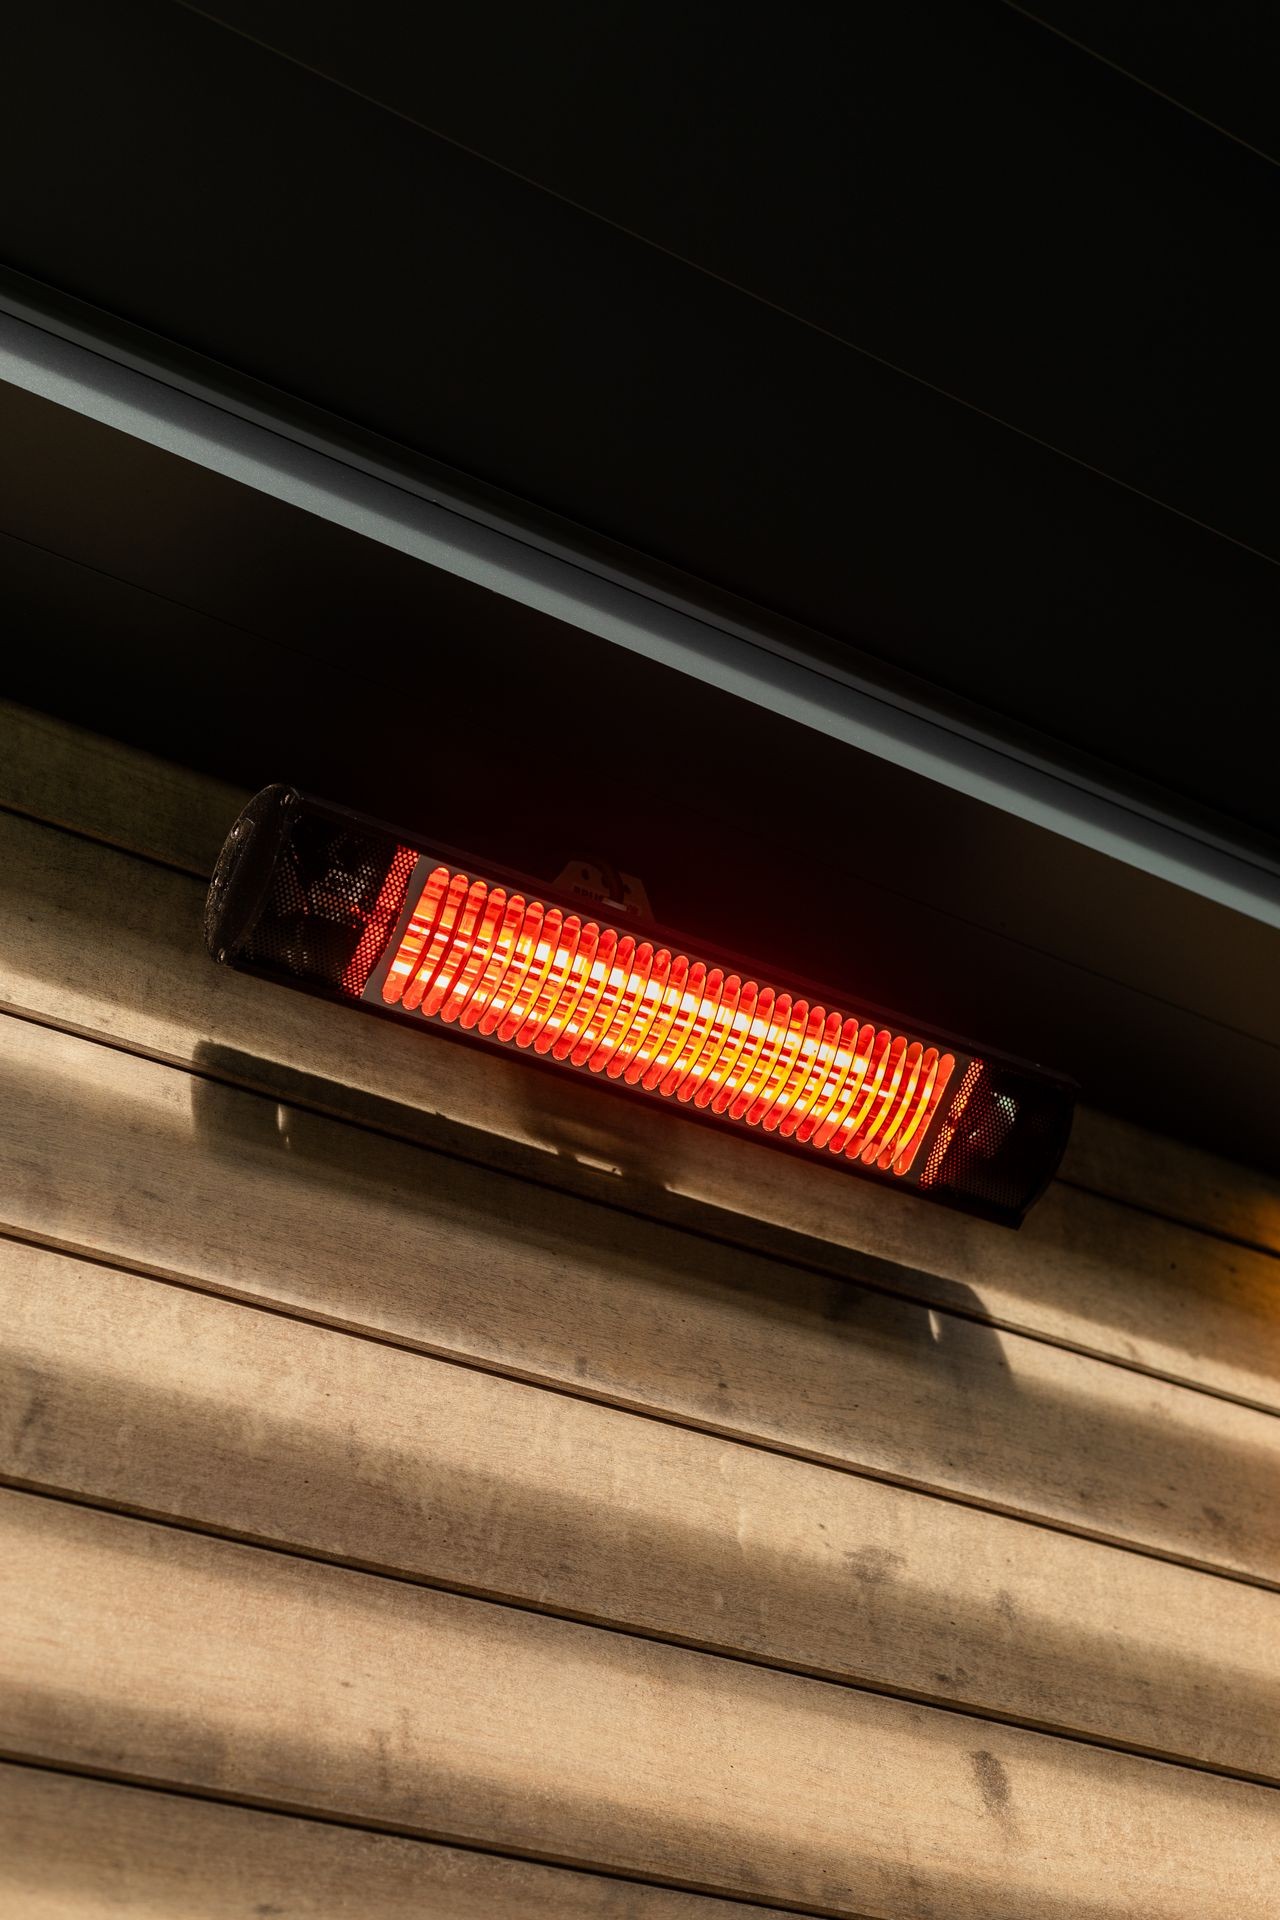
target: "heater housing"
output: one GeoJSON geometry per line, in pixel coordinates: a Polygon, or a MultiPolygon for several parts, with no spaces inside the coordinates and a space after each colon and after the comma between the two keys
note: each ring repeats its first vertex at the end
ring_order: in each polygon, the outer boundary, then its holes
{"type": "Polygon", "coordinates": [[[1061,1077],[806,982],[697,946],[616,906],[612,919],[573,894],[423,842],[415,836],[276,784],[257,794],[234,823],[217,862],[206,904],[205,941],[214,960],[466,1042],[518,1053],[550,1070],[574,1070],[630,1098],[1005,1224],[1017,1225],[1054,1174],[1069,1135],[1076,1088],[1061,1077]]]}

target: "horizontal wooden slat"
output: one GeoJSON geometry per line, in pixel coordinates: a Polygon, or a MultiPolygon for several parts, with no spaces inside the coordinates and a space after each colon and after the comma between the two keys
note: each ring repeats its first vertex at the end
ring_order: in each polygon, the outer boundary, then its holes
{"type": "Polygon", "coordinates": [[[751,1657],[984,1710],[1255,1775],[1280,1778],[1280,1595],[271,1315],[14,1243],[0,1243],[0,1475],[50,1490],[751,1657]]]}
{"type": "Polygon", "coordinates": [[[397,1829],[823,1911],[900,1920],[1060,1920],[1143,1913],[1171,1920],[1259,1920],[1272,1914],[1280,1802],[1275,1790],[962,1717],[601,1630],[27,1496],[0,1496],[0,1577],[7,1628],[0,1646],[0,1709],[13,1755],[385,1823],[397,1829]]]}
{"type": "Polygon", "coordinates": [[[246,796],[225,783],[187,770],[84,729],[0,700],[0,806],[59,825],[197,874],[209,874],[229,824],[246,796]]]}
{"type": "Polygon", "coordinates": [[[196,881],[15,817],[0,815],[0,1002],[143,1051],[376,1124],[662,1217],[696,1220],[728,1238],[777,1249],[923,1298],[1265,1405],[1280,1405],[1280,1318],[1273,1310],[1280,1269],[1273,1259],[1058,1183],[1019,1234],[920,1204],[818,1166],[812,1168],[614,1098],[581,1081],[534,1074],[527,1065],[403,1031],[212,966],[200,942],[201,889],[196,881]]]}
{"type": "Polygon", "coordinates": [[[1084,1109],[1079,1112],[1061,1171],[1064,1179],[1176,1220],[1185,1220],[1248,1245],[1280,1254],[1280,1180],[1261,1171],[1144,1130],[1119,1119],[1084,1109]]]}
{"type": "Polygon", "coordinates": [[[20,1236],[282,1307],[287,1310],[786,1450],[1265,1579],[1280,1578],[1280,1504],[1275,1501],[1280,1425],[1276,1417],[631,1216],[18,1020],[0,1020],[0,1222],[20,1236]]]}
{"type": "Polygon", "coordinates": [[[333,1920],[341,1914],[364,1920],[767,1920],[769,1909],[382,1834],[29,1767],[0,1764],[0,1910],[15,1920],[121,1920],[122,1915],[147,1915],[159,1920],[257,1920],[276,1915],[293,1920],[333,1920]]]}

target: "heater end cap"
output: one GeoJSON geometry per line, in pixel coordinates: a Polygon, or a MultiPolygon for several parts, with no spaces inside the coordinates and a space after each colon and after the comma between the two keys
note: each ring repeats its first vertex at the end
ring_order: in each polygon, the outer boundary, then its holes
{"type": "Polygon", "coordinates": [[[261,790],[244,808],[230,830],[217,858],[206,901],[203,926],[206,949],[215,961],[228,964],[235,961],[267,903],[277,859],[296,822],[303,801],[291,786],[276,784],[261,790]]]}

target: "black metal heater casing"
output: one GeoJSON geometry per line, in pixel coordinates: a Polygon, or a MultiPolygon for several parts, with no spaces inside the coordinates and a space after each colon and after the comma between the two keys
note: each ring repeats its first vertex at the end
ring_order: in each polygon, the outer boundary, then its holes
{"type": "MultiPolygon", "coordinates": [[[[679,1120],[718,1127],[776,1151],[1016,1227],[1055,1173],[1069,1136],[1077,1089],[1063,1077],[860,1003],[856,999],[696,945],[700,956],[828,1007],[857,1005],[860,1014],[954,1053],[958,1066],[911,1171],[902,1177],[813,1149],[782,1136],[536,1054],[381,1001],[377,971],[403,930],[424,860],[474,874],[580,916],[594,912],[593,903],[446,848],[425,846],[414,836],[275,784],[258,793],[235,822],[219,856],[206,901],[204,929],[208,952],[218,962],[468,1044],[520,1057],[547,1072],[574,1071],[632,1104],[639,1099],[679,1120]],[[928,1153],[953,1118],[944,1153],[928,1153]],[[960,1118],[952,1114],[962,1084],[966,1090],[960,1118]]],[[[599,919],[675,951],[689,951],[692,944],[666,929],[637,921],[611,902],[599,919]]]]}

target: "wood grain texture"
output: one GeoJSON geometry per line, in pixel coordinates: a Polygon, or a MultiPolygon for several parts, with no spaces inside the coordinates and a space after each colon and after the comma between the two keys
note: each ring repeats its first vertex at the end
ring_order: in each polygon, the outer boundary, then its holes
{"type": "Polygon", "coordinates": [[[190,771],[81,728],[0,699],[0,807],[56,824],[206,877],[211,870],[227,828],[247,796],[226,783],[190,771]]]}
{"type": "Polygon", "coordinates": [[[1243,1243],[1280,1254],[1280,1179],[1175,1140],[1163,1138],[1112,1116],[1081,1109],[1061,1170],[1064,1180],[1148,1209],[1174,1220],[1185,1220],[1243,1243]]]}
{"type": "Polygon", "coordinates": [[[15,1920],[121,1920],[121,1916],[154,1916],[154,1920],[343,1920],[747,1920],[767,1920],[768,1909],[372,1832],[33,1768],[0,1764],[0,1910],[15,1920]]]}
{"type": "Polygon", "coordinates": [[[31,1024],[0,1017],[0,1225],[23,1237],[281,1307],[285,1310],[741,1438],[1263,1579],[1280,1576],[1276,1418],[1069,1352],[582,1201],[31,1024]]]}
{"type": "Polygon", "coordinates": [[[1258,1920],[1273,1914],[1280,1800],[1274,1790],[958,1716],[584,1626],[20,1494],[0,1496],[0,1580],[9,1628],[0,1647],[0,1707],[13,1755],[361,1819],[454,1844],[461,1841],[835,1914],[905,1920],[1045,1920],[1142,1914],[1145,1920],[1258,1920]]]}
{"type": "Polygon", "coordinates": [[[23,1484],[566,1614],[1270,1778],[1280,1778],[1280,1595],[318,1328],[14,1243],[0,1242],[0,1475],[23,1484]]]}
{"type": "Polygon", "coordinates": [[[1273,1309],[1280,1270],[1274,1259],[1057,1183],[1019,1234],[918,1203],[820,1166],[810,1167],[603,1093],[578,1079],[536,1074],[525,1062],[465,1049],[430,1034],[415,1034],[211,965],[200,942],[201,888],[195,880],[15,817],[0,815],[0,1002],[142,1051],[600,1198],[947,1306],[1263,1405],[1280,1407],[1280,1316],[1273,1309]]]}
{"type": "MultiPolygon", "coordinates": [[[[206,876],[235,813],[247,796],[223,783],[115,742],[0,700],[0,807],[61,824],[100,840],[206,876]]],[[[1065,1168],[1071,1179],[1100,1193],[1280,1253],[1280,1181],[1082,1108],[1078,1114],[1065,1168]]]]}

